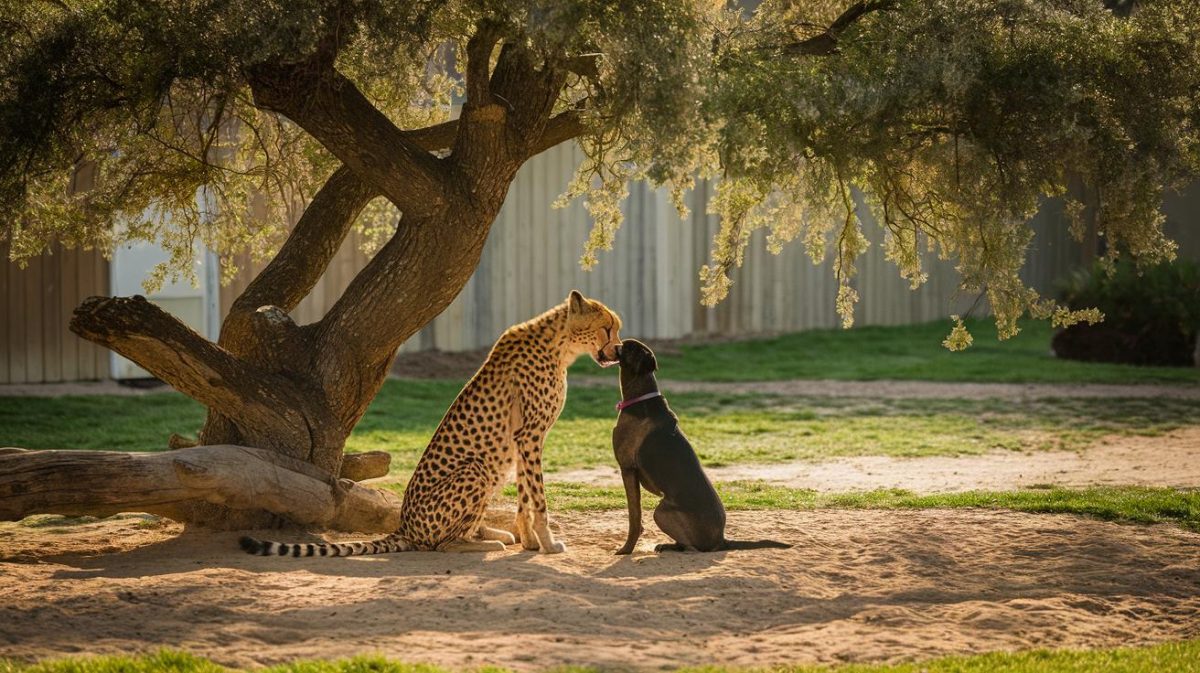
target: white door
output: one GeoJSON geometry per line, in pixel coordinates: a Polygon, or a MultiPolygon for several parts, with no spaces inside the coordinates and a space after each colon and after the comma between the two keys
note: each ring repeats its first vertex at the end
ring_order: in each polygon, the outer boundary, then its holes
{"type": "MultiPolygon", "coordinates": [[[[209,339],[215,340],[219,334],[218,296],[217,257],[197,242],[194,258],[197,282],[196,287],[186,280],[165,283],[157,292],[147,294],[141,284],[154,266],[169,259],[168,253],[156,244],[139,242],[120,246],[114,253],[110,268],[110,289],[112,296],[130,296],[140,294],[209,339]]],[[[110,364],[112,379],[152,378],[151,374],[122,356],[112,352],[110,364]]]]}

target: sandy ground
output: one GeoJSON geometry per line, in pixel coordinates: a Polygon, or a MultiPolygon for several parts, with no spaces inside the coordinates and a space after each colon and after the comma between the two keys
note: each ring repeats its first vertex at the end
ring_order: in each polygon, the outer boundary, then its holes
{"type": "Polygon", "coordinates": [[[1120,525],[1071,516],[1030,515],[998,511],[818,511],[732,513],[728,532],[742,538],[772,537],[797,544],[792,550],[655,555],[647,549],[662,536],[652,529],[631,558],[610,555],[623,539],[623,512],[557,515],[569,551],[556,557],[513,551],[484,556],[417,553],[353,559],[283,559],[241,555],[231,533],[183,533],[173,524],[148,525],[138,518],[114,519],[62,529],[0,524],[0,657],[32,658],[70,654],[145,651],[164,646],[184,648],[232,666],[256,666],[303,657],[342,657],[366,653],[459,667],[493,664],[529,670],[567,664],[646,669],[715,663],[744,666],[813,662],[908,660],[956,653],[1048,647],[1080,648],[1154,643],[1200,636],[1200,535],[1174,527],[1120,525]]]}
{"type": "MultiPolygon", "coordinates": [[[[796,462],[756,465],[739,465],[705,468],[713,481],[758,480],[780,485],[829,492],[897,488],[922,493],[960,492],[974,490],[1006,490],[1048,485],[1079,487],[1103,485],[1139,485],[1190,488],[1200,487],[1200,426],[1191,426],[1159,436],[1110,436],[1081,451],[996,452],[975,456],[900,458],[881,456],[856,457],[817,462],[796,462]]],[[[606,466],[557,472],[548,477],[551,481],[574,482],[615,487],[622,484],[617,468],[606,466]]]]}

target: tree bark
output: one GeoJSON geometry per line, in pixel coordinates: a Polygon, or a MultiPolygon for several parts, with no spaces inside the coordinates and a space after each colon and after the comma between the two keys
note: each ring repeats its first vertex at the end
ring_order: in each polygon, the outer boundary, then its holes
{"type": "Polygon", "coordinates": [[[92,451],[0,451],[0,520],[17,520],[36,513],[105,517],[121,512],[138,511],[184,520],[194,501],[203,501],[236,510],[266,510],[306,526],[361,533],[388,533],[399,527],[400,500],[393,494],[335,477],[303,461],[292,459],[270,450],[228,445],[195,447],[158,453],[135,453],[92,451]]]}
{"type": "MultiPolygon", "coordinates": [[[[201,445],[248,446],[308,465],[322,474],[376,476],[387,468],[357,457],[353,466],[343,460],[344,442],[385,380],[397,347],[451,304],[476,268],[490,229],[519,167],[531,156],[583,133],[584,125],[578,110],[553,113],[572,61],[542,59],[517,42],[506,41],[499,28],[483,24],[468,46],[465,102],[460,119],[423,129],[401,131],[334,67],[327,51],[303,61],[254,67],[246,76],[258,105],[286,116],[323,144],[343,164],[315,196],[277,255],[234,303],[215,345],[142,298],[90,298],[77,311],[71,328],[85,338],[106,345],[209,408],[209,415],[198,436],[201,445]],[[378,195],[390,199],[403,213],[395,234],[356,277],[327,315],[312,325],[296,325],[287,315],[316,284],[363,208],[378,195]]],[[[311,524],[320,519],[307,510],[285,511],[300,504],[277,493],[238,497],[233,491],[249,485],[231,469],[212,467],[204,490],[175,489],[169,510],[184,521],[227,527],[259,527],[281,513],[296,522],[311,524]]],[[[92,465],[104,475],[112,462],[90,462],[73,455],[70,462],[53,464],[81,480],[55,478],[56,482],[97,488],[97,498],[106,498],[102,480],[83,479],[84,466],[92,465]]],[[[159,464],[167,458],[146,458],[155,476],[179,485],[159,464]]],[[[225,449],[222,456],[256,465],[257,455],[225,449]]],[[[160,456],[178,456],[188,448],[160,456]]]]}

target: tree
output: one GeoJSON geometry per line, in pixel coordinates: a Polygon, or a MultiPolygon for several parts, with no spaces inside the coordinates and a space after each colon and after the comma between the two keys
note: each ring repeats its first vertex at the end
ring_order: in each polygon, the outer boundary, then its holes
{"type": "MultiPolygon", "coordinates": [[[[582,262],[612,245],[628,180],[645,177],[682,195],[697,175],[722,177],[716,208],[724,222],[702,276],[708,302],[720,301],[752,230],[768,226],[773,249],[799,237],[817,260],[833,250],[843,320],[852,319],[854,260],[866,247],[849,191],[860,186],[887,233],[887,254],[916,286],[923,249],[957,259],[966,291],[985,292],[1005,335],[1025,312],[1064,323],[1096,316],[1065,310],[1021,285],[1017,276],[1030,235],[1024,223],[1042,195],[1063,193],[1070,172],[1080,174],[1101,197],[1091,209],[1073,206],[1078,226],[1092,221],[1118,251],[1151,261],[1173,254],[1156,212],[1162,189],[1200,171],[1200,10],[1188,0],[1106,4],[1098,0],[830,0],[764,3],[753,11],[727,8],[724,2],[302,0],[280,4],[234,0],[0,0],[0,30],[9,47],[0,57],[0,217],[15,261],[42,253],[51,242],[109,248],[121,240],[156,239],[175,254],[149,281],[186,273],[194,239],[225,255],[248,248],[268,255],[294,209],[303,211],[271,261],[234,303],[215,345],[140,298],[91,298],[77,310],[71,329],[122,354],[209,408],[200,443],[256,447],[337,475],[345,440],[382,384],[397,347],[451,303],[472,273],[509,184],[524,161],[553,145],[575,139],[588,156],[566,196],[585,196],[596,223],[582,262]],[[357,224],[377,233],[383,245],[325,317],[311,325],[295,325],[287,315],[315,284],[349,229],[357,224]],[[93,189],[73,194],[67,187],[82,165],[98,176],[93,189]],[[451,101],[462,101],[459,118],[447,119],[451,101]]],[[[225,497],[171,509],[185,520],[241,526],[266,520],[253,506],[233,517],[225,497]]]]}

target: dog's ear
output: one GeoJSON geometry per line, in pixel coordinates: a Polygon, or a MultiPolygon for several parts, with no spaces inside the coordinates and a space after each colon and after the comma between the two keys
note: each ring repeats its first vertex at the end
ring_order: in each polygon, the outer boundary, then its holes
{"type": "Polygon", "coordinates": [[[656,356],[649,350],[646,355],[647,360],[646,367],[646,371],[651,372],[657,372],[657,363],[656,356]]]}
{"type": "Polygon", "coordinates": [[[584,296],[577,290],[572,290],[569,294],[567,300],[569,314],[578,315],[588,312],[590,308],[584,296]]]}

